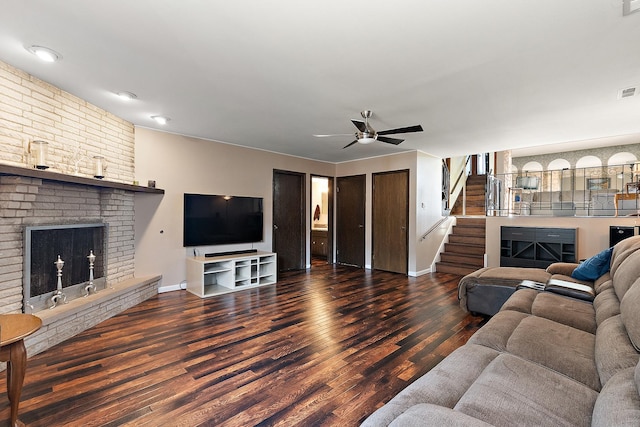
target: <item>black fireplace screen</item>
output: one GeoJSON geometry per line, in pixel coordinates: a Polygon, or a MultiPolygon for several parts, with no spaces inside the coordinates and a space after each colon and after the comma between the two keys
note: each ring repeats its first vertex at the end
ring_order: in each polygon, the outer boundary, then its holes
{"type": "Polygon", "coordinates": [[[63,288],[89,281],[89,261],[88,257],[91,250],[96,257],[94,264],[94,280],[104,276],[104,224],[61,226],[44,226],[27,228],[25,253],[28,258],[24,260],[29,271],[28,276],[30,280],[30,293],[31,297],[55,291],[57,287],[57,269],[55,263],[59,255],[64,262],[61,279],[63,288]]]}

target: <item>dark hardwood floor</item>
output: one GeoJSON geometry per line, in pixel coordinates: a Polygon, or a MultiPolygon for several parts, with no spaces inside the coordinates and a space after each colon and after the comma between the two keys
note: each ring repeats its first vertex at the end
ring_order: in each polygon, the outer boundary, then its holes
{"type": "MultiPolygon", "coordinates": [[[[456,287],[460,276],[438,273],[413,278],[391,273],[315,263],[312,270],[282,273],[276,285],[201,300],[185,291],[163,293],[36,356],[30,357],[20,407],[20,419],[28,426],[354,426],[462,344],[485,320],[465,314],[457,302],[456,287]]],[[[0,398],[0,418],[9,418],[5,387],[0,398]]]]}

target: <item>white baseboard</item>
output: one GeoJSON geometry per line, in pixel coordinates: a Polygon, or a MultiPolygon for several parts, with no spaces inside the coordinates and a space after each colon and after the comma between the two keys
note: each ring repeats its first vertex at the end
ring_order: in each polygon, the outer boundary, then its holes
{"type": "Polygon", "coordinates": [[[180,284],[174,284],[176,285],[171,285],[159,287],[158,289],[158,293],[162,293],[167,292],[181,290],[182,288],[180,284]]]}
{"type": "Polygon", "coordinates": [[[413,272],[413,271],[408,272],[408,276],[413,277],[417,277],[422,275],[431,273],[432,271],[431,267],[417,272],[413,272]]]}

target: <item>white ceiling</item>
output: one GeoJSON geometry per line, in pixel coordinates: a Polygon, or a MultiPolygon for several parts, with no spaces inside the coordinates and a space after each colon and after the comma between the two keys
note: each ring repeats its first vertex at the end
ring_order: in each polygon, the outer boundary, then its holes
{"type": "Polygon", "coordinates": [[[297,0],[3,0],[0,12],[0,59],[140,126],[315,159],[336,162],[418,149],[441,157],[640,133],[640,95],[618,101],[617,90],[640,84],[640,12],[622,17],[622,0],[329,0],[312,2],[297,0]],[[373,109],[372,126],[378,130],[421,124],[425,132],[405,135],[406,141],[397,147],[379,142],[342,149],[353,137],[313,138],[313,134],[355,132],[350,119],[359,119],[361,109],[373,109]],[[61,52],[63,59],[51,65],[40,62],[24,48],[35,43],[61,52]],[[133,91],[139,99],[126,104],[113,95],[119,91],[133,91]],[[172,119],[164,128],[151,121],[150,115],[167,115],[172,119]]]}

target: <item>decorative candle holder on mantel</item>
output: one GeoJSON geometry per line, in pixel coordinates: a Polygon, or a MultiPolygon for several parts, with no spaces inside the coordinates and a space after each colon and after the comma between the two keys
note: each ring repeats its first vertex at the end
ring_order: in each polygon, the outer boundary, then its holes
{"type": "Polygon", "coordinates": [[[35,140],[30,144],[29,151],[34,161],[34,167],[38,169],[44,170],[50,167],[46,164],[46,159],[48,151],[48,142],[39,140],[35,140]]]}
{"type": "Polygon", "coordinates": [[[60,300],[65,304],[67,303],[67,299],[66,295],[62,291],[62,283],[61,279],[62,275],[62,269],[64,265],[64,262],[58,254],[58,259],[54,263],[57,269],[57,289],[54,293],[50,299],[51,304],[50,309],[55,308],[60,300]]]}
{"type": "Polygon", "coordinates": [[[102,156],[95,156],[93,157],[94,161],[94,177],[98,179],[100,179],[104,178],[106,169],[107,167],[105,162],[105,158],[102,156]]]}

